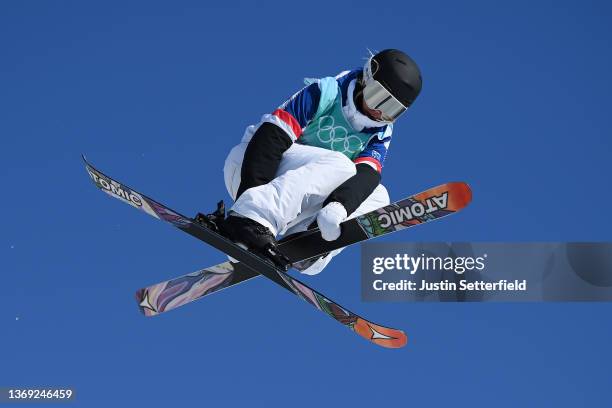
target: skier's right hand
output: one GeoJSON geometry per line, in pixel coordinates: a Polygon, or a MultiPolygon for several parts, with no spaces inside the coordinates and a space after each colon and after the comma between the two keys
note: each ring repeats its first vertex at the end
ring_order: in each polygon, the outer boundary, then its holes
{"type": "Polygon", "coordinates": [[[340,223],[347,218],[347,211],[341,203],[337,202],[330,202],[318,212],[317,219],[317,223],[323,238],[327,241],[331,241],[335,240],[339,237],[341,232],[340,223]]]}

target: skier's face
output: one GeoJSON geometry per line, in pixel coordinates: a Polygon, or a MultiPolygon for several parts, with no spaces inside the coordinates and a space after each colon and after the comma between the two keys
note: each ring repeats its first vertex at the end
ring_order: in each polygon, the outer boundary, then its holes
{"type": "Polygon", "coordinates": [[[382,112],[380,110],[370,109],[365,102],[365,100],[362,96],[361,101],[361,109],[362,113],[363,113],[371,119],[377,121],[381,121],[382,116],[382,112]]]}

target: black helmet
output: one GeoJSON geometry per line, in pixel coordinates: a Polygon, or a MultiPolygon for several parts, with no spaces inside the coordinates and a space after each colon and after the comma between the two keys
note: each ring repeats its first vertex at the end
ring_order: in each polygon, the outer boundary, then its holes
{"type": "Polygon", "coordinates": [[[421,73],[416,63],[407,55],[400,50],[392,49],[386,49],[370,57],[365,65],[363,74],[364,98],[369,108],[381,111],[383,121],[393,121],[412,104],[420,92],[422,85],[421,73]]]}

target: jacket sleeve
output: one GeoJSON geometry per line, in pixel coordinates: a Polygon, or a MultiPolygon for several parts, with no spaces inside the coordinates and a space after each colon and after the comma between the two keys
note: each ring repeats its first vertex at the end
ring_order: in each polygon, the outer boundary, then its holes
{"type": "Polygon", "coordinates": [[[382,139],[374,138],[358,156],[354,161],[356,165],[356,174],[333,191],[324,202],[324,206],[330,202],[340,202],[345,208],[348,215],[352,214],[368,197],[380,183],[383,164],[386,157],[391,139],[392,128],[389,127],[384,131],[382,139]]]}
{"type": "Polygon", "coordinates": [[[241,183],[237,193],[237,198],[245,191],[250,188],[265,184],[271,181],[276,174],[283,154],[301,135],[303,129],[314,116],[318,107],[320,96],[320,91],[317,83],[313,83],[299,91],[271,114],[264,115],[262,122],[249,142],[244,157],[241,170],[241,183]]]}
{"type": "Polygon", "coordinates": [[[384,131],[382,139],[376,138],[370,141],[366,147],[357,157],[354,161],[356,164],[363,163],[371,166],[381,174],[387,154],[391,140],[392,127],[391,129],[390,126],[384,131]]]}
{"type": "Polygon", "coordinates": [[[346,210],[348,215],[352,214],[367,198],[379,184],[381,179],[381,174],[370,165],[365,163],[356,164],[356,174],[338,187],[327,197],[322,206],[324,206],[331,202],[338,202],[342,204],[346,210]]]}

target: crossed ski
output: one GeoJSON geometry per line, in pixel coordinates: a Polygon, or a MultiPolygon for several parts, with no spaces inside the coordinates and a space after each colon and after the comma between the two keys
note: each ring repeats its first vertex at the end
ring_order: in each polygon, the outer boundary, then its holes
{"type": "MultiPolygon", "coordinates": [[[[216,291],[239,283],[261,274],[304,300],[373,343],[386,347],[397,348],[405,345],[408,339],[403,331],[375,324],[347,310],[278,268],[269,261],[247,251],[217,233],[122,184],[96,170],[83,156],[88,173],[98,188],[110,195],[154,217],[168,222],[178,228],[220,250],[238,261],[234,263],[227,262],[174,279],[138,290],[136,296],[141,311],[148,317],[178,307],[216,291]]],[[[458,182],[445,184],[342,223],[342,234],[338,240],[329,242],[322,239],[317,229],[295,234],[280,241],[279,247],[293,263],[311,258],[342,247],[449,215],[464,208],[471,201],[471,193],[467,184],[458,182]]]]}

